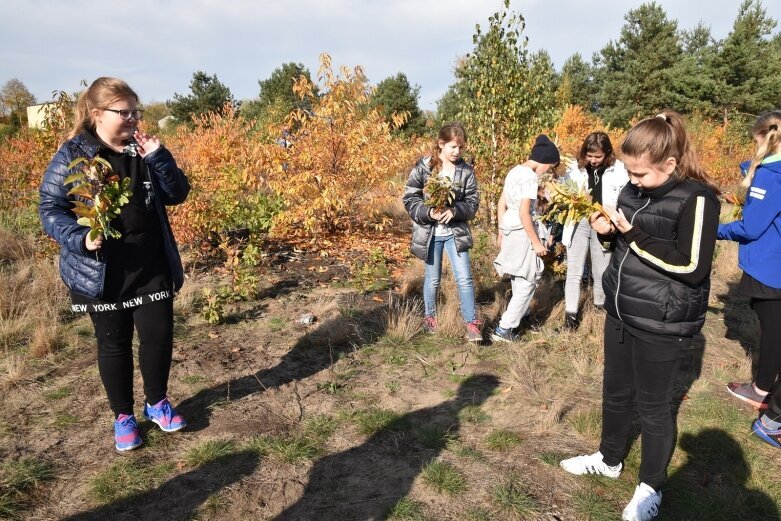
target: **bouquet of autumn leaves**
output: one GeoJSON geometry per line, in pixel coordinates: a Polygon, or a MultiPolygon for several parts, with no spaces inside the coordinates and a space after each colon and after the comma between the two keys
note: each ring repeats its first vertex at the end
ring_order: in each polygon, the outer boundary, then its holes
{"type": "Polygon", "coordinates": [[[434,209],[435,212],[441,212],[447,207],[452,207],[455,201],[456,195],[456,190],[460,188],[459,183],[453,183],[451,179],[432,174],[428,178],[424,186],[424,204],[434,209]]]}
{"type": "Polygon", "coordinates": [[[731,216],[733,220],[738,220],[742,219],[742,214],[745,203],[746,192],[746,188],[742,188],[735,192],[724,195],[724,200],[729,203],[733,205],[731,216]]]}
{"type": "Polygon", "coordinates": [[[77,223],[90,228],[89,238],[92,242],[101,234],[107,238],[120,238],[122,234],[111,226],[111,220],[119,215],[121,207],[127,204],[132,193],[129,189],[131,178],[120,179],[119,175],[113,173],[111,165],[105,160],[99,157],[89,159],[80,157],[73,160],[68,166],[68,170],[78,169],[64,179],[65,185],[74,184],[67,194],[76,196],[72,210],[78,218],[77,223]]]}
{"type": "Polygon", "coordinates": [[[600,212],[609,220],[608,216],[601,204],[593,201],[589,191],[585,186],[581,187],[573,180],[568,180],[563,182],[550,181],[545,184],[549,195],[550,205],[543,219],[548,222],[554,221],[563,224],[577,222],[588,217],[595,212],[600,212]]]}

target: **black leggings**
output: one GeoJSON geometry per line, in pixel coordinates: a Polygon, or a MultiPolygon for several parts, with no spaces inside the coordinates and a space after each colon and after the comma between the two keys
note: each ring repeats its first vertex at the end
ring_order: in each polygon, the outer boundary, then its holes
{"type": "Polygon", "coordinates": [[[761,333],[756,382],[758,388],[765,391],[772,391],[781,367],[781,300],[767,300],[751,299],[752,306],[759,319],[761,333]]]}
{"type": "Polygon", "coordinates": [[[605,355],[603,389],[601,452],[605,463],[612,466],[624,460],[631,431],[635,402],[641,425],[641,463],[639,473],[639,480],[658,490],[666,480],[666,472],[674,447],[675,428],[671,403],[674,384],[683,351],[691,342],[691,338],[649,333],[625,326],[620,320],[608,315],[605,322],[604,351],[605,355]]]}
{"type": "Polygon", "coordinates": [[[173,299],[164,300],[125,310],[96,313],[90,313],[96,334],[98,349],[98,365],[100,376],[108,397],[110,406],[116,417],[120,414],[133,414],[133,360],[132,345],[134,325],[139,337],[139,363],[147,403],[153,404],[157,403],[166,397],[168,380],[172,358],[173,336],[173,299]]]}

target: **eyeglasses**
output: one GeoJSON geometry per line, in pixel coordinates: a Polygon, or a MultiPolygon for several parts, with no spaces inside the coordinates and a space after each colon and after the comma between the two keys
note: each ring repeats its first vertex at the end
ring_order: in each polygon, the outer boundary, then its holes
{"type": "Polygon", "coordinates": [[[106,108],[102,110],[104,110],[116,113],[120,116],[121,119],[126,121],[131,119],[138,120],[143,119],[144,110],[129,110],[125,109],[121,110],[106,108]]]}

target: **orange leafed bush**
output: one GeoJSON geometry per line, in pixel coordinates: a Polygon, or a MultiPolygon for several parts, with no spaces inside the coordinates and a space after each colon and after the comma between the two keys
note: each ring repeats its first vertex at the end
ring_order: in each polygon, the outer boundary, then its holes
{"type": "Polygon", "coordinates": [[[576,158],[587,135],[595,131],[607,132],[617,156],[620,156],[620,146],[625,136],[625,130],[612,128],[604,124],[598,116],[586,112],[584,108],[578,105],[567,105],[559,121],[552,130],[551,134],[555,136],[557,145],[562,153],[576,158]]]}
{"type": "Polygon", "coordinates": [[[377,109],[368,108],[370,89],[361,67],[342,67],[337,75],[332,69],[330,57],[324,53],[318,73],[320,97],[315,92],[315,85],[302,76],[294,83],[294,91],[310,106],[311,110],[296,109],[289,117],[290,146],[285,147],[275,143],[265,144],[260,155],[269,186],[284,200],[284,208],[275,223],[275,233],[302,233],[309,237],[357,228],[372,220],[388,200],[400,195],[400,187],[390,186],[401,174],[408,172],[413,160],[421,152],[405,141],[391,134],[392,126],[402,124],[406,115],[396,115],[391,122],[386,121],[377,109]]]}

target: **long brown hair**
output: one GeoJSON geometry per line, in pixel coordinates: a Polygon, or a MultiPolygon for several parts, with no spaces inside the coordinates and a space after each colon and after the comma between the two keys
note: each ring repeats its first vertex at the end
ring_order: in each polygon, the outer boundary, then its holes
{"type": "Polygon", "coordinates": [[[465,130],[463,126],[460,122],[449,122],[442,126],[439,131],[437,139],[434,140],[431,150],[431,157],[429,166],[432,173],[442,167],[442,161],[439,156],[441,151],[439,145],[440,142],[447,143],[455,139],[459,139],[464,144],[466,144],[467,138],[465,130]]]}
{"type": "Polygon", "coordinates": [[[698,157],[691,144],[682,116],[674,111],[666,110],[656,116],[644,119],[631,128],[621,146],[621,150],[624,156],[639,157],[647,153],[650,161],[655,164],[662,164],[667,158],[672,157],[676,159],[677,165],[672,175],[679,180],[686,178],[692,179],[702,182],[719,195],[720,191],[700,165],[698,157]]]}
{"type": "Polygon", "coordinates": [[[585,168],[588,162],[586,157],[588,152],[601,152],[606,154],[601,166],[609,167],[614,165],[616,159],[613,147],[608,135],[604,132],[596,131],[589,134],[585,139],[578,154],[578,168],[585,168]]]}
{"type": "Polygon", "coordinates": [[[106,109],[117,100],[126,99],[134,99],[139,102],[138,96],[127,83],[120,79],[109,77],[99,77],[86,90],[81,93],[76,104],[74,124],[67,138],[71,139],[88,129],[94,130],[95,124],[92,114],[92,109],[106,109]]]}
{"type": "Polygon", "coordinates": [[[748,172],[741,184],[745,187],[750,186],[757,167],[766,156],[776,153],[781,143],[781,134],[779,131],[779,125],[781,125],[781,110],[774,110],[760,114],[751,129],[752,136],[760,138],[756,154],[752,159],[748,172]]]}

